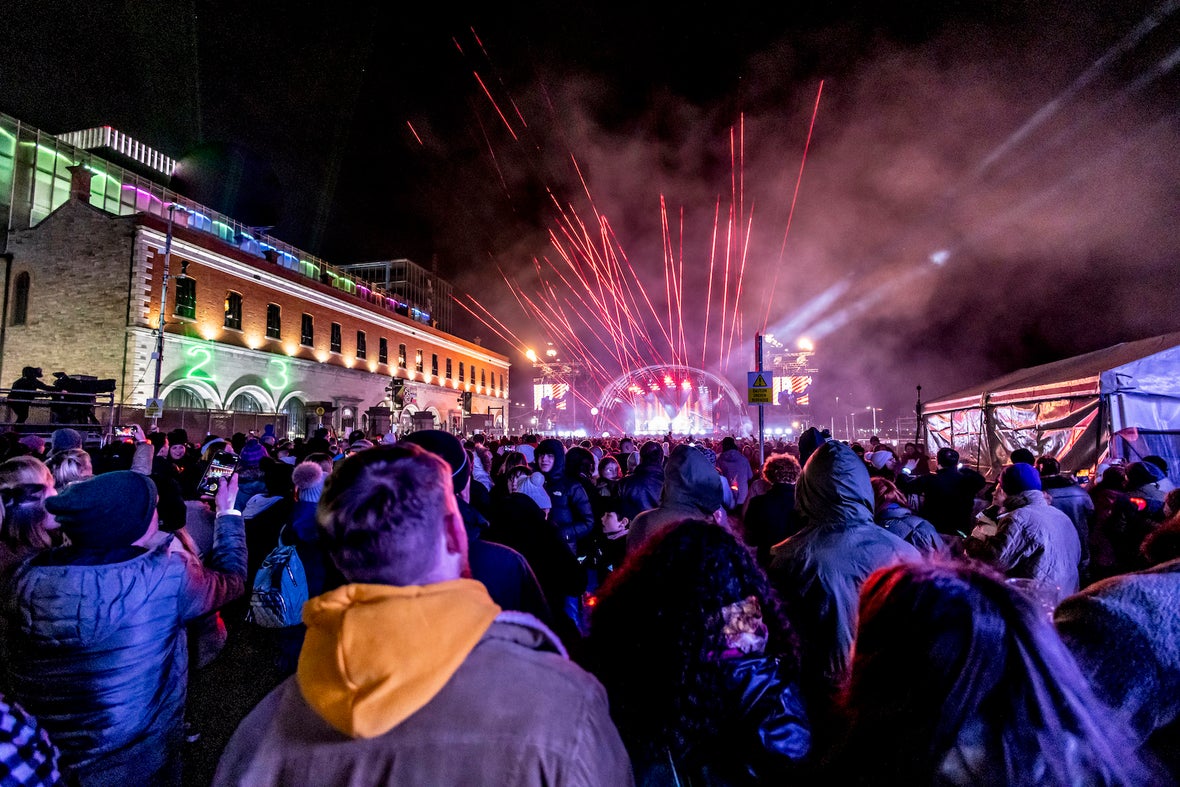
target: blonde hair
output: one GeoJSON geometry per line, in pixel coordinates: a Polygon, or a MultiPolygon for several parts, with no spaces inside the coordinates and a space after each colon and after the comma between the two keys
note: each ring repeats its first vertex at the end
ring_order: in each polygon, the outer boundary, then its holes
{"type": "Polygon", "coordinates": [[[54,477],[44,463],[30,456],[18,456],[0,463],[0,499],[3,503],[3,522],[0,526],[0,539],[11,545],[41,548],[48,548],[52,544],[48,531],[51,520],[43,505],[47,493],[55,489],[54,477]]]}
{"type": "Polygon", "coordinates": [[[94,475],[90,455],[84,450],[79,448],[63,451],[55,454],[48,459],[46,464],[52,475],[59,493],[72,483],[89,478],[94,475]]]}

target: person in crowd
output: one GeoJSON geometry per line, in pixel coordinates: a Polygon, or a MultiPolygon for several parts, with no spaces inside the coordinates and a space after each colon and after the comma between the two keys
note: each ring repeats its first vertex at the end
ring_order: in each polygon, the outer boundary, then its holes
{"type": "Polygon", "coordinates": [[[874,497],[865,463],[848,446],[828,440],[819,446],[805,465],[796,490],[796,505],[806,522],[802,530],[773,548],[769,575],[801,637],[805,690],[820,703],[828,701],[845,676],[857,618],[857,595],[861,585],[873,571],[899,562],[922,560],[918,549],[877,525],[873,517],[874,497]]]}
{"type": "Polygon", "coordinates": [[[721,475],[726,479],[733,495],[733,507],[739,507],[743,505],[748,495],[749,484],[754,476],[750,461],[737,447],[735,439],[731,436],[726,436],[722,441],[722,451],[716,461],[716,466],[721,475]]]}
{"type": "Polygon", "coordinates": [[[1143,499],[1152,511],[1162,510],[1168,489],[1164,472],[1156,463],[1143,461],[1129,463],[1125,468],[1126,478],[1126,491],[1130,497],[1143,499]]]}
{"type": "Polygon", "coordinates": [[[623,504],[622,514],[632,522],[639,513],[659,506],[665,479],[665,458],[660,443],[649,440],[644,443],[639,452],[638,465],[621,481],[619,494],[623,504]]]}
{"type": "Polygon", "coordinates": [[[237,473],[240,478],[240,489],[236,507],[244,511],[249,498],[259,494],[266,494],[266,481],[264,464],[270,464],[269,456],[265,448],[256,438],[251,437],[246,440],[241,449],[235,449],[239,456],[239,461],[237,473]]]}
{"type": "Polygon", "coordinates": [[[466,530],[448,463],[410,443],[367,450],[344,460],[326,484],[318,515],[327,548],[349,583],[308,603],[304,615],[308,630],[296,674],[267,696],[240,725],[220,759],[215,785],[392,784],[633,784],[628,757],[609,715],[605,693],[597,681],[567,660],[559,640],[536,621],[520,615],[503,615],[482,584],[468,579],[466,530]]]}
{"type": "Polygon", "coordinates": [[[58,453],[69,450],[82,449],[84,442],[81,433],[71,428],[61,428],[56,430],[51,434],[49,450],[47,455],[47,459],[58,453]]]}
{"type": "MultiPolygon", "coordinates": [[[[566,449],[560,440],[550,438],[540,442],[535,451],[537,469],[546,477],[545,487],[552,504],[548,519],[557,529],[575,556],[584,556],[594,527],[594,519],[590,496],[578,476],[566,473],[566,449]]],[[[581,467],[571,469],[576,473],[581,467]]]]}
{"type": "MultiPolygon", "coordinates": [[[[570,550],[555,528],[546,521],[545,514],[532,498],[522,492],[513,492],[493,506],[491,523],[484,535],[488,541],[504,545],[517,551],[526,559],[543,591],[552,615],[553,630],[569,648],[581,639],[577,621],[569,616],[587,586],[587,571],[570,550]]],[[[527,474],[527,470],[521,467],[513,473],[527,474]]]]}
{"type": "Polygon", "coordinates": [[[0,524],[0,585],[25,560],[53,546],[57,523],[45,508],[45,501],[56,494],[55,480],[50,470],[41,462],[33,457],[22,456],[9,459],[0,464],[0,500],[3,506],[3,520],[0,524]]]}
{"type": "Polygon", "coordinates": [[[1167,771],[1172,783],[1180,780],[1180,647],[1180,522],[1175,519],[1152,534],[1143,548],[1152,568],[1105,579],[1062,601],[1053,614],[1057,629],[1101,700],[1113,710],[1116,722],[1167,771]]]}
{"type": "Polygon", "coordinates": [[[630,752],[638,784],[735,784],[788,783],[792,768],[809,754],[812,733],[798,686],[797,645],[764,575],[745,548],[727,529],[700,519],[680,522],[653,537],[607,580],[592,616],[588,644],[590,664],[607,689],[613,717],[630,752]]]}
{"type": "Polygon", "coordinates": [[[489,526],[487,519],[472,507],[469,500],[470,466],[467,453],[458,439],[449,433],[439,430],[421,430],[406,436],[400,444],[414,444],[441,457],[452,468],[452,484],[457,498],[456,503],[465,524],[468,561],[473,578],[484,584],[495,603],[504,609],[531,613],[547,624],[551,621],[550,608],[531,568],[523,556],[511,548],[485,540],[483,534],[489,526]]]}
{"type": "Polygon", "coordinates": [[[819,447],[830,439],[830,435],[816,427],[810,427],[799,436],[800,465],[805,466],[810,457],[819,447]]]}
{"type": "Polygon", "coordinates": [[[45,464],[53,475],[55,488],[60,491],[77,481],[89,478],[94,475],[91,457],[86,451],[80,448],[74,448],[52,453],[45,464]]]}
{"type": "Polygon", "coordinates": [[[883,478],[891,482],[895,480],[898,461],[890,447],[885,446],[867,454],[865,458],[867,468],[871,478],[883,478]]]}
{"type": "Polygon", "coordinates": [[[1011,464],[1020,464],[1035,465],[1035,455],[1030,449],[1021,447],[1012,451],[1009,458],[1011,464]]]}
{"type": "Polygon", "coordinates": [[[53,387],[44,383],[41,379],[43,375],[42,369],[35,367],[24,367],[20,378],[12,383],[8,399],[8,405],[15,417],[15,424],[22,424],[27,421],[30,405],[37,396],[37,391],[54,391],[53,387]]]}
{"type": "Polygon", "coordinates": [[[953,448],[940,448],[936,457],[938,468],[936,473],[910,479],[903,476],[899,481],[900,488],[906,494],[919,494],[924,497],[920,514],[935,526],[940,533],[965,536],[973,527],[972,518],[975,495],[982,490],[986,482],[982,475],[972,470],[960,467],[960,456],[953,448]]]}
{"type": "Polygon", "coordinates": [[[598,463],[598,479],[595,486],[598,496],[612,500],[620,498],[620,488],[623,475],[621,467],[615,456],[605,456],[598,463]]]}
{"type": "Polygon", "coordinates": [[[11,584],[8,673],[15,698],[45,726],[62,752],[62,760],[82,785],[178,784],[189,653],[184,625],[243,593],[246,561],[242,517],[232,506],[238,490],[233,475],[216,490],[217,528],[213,550],[205,565],[172,546],[173,537],[157,531],[156,491],[151,478],[131,471],[115,471],[76,483],[46,502],[70,544],[46,551],[17,569],[11,584]]]}
{"type": "Polygon", "coordinates": [[[1000,485],[1001,514],[995,535],[982,540],[973,538],[967,542],[967,554],[991,564],[1009,577],[1034,580],[1047,591],[1056,588],[1057,600],[1078,590],[1081,547],[1074,525],[1065,514],[1050,505],[1042,491],[1040,475],[1031,464],[1017,463],[1006,467],[1001,474],[1000,485]]]}
{"type": "Polygon", "coordinates": [[[883,477],[876,477],[871,479],[875,502],[875,519],[879,525],[913,546],[926,558],[943,557],[949,555],[949,550],[932,524],[913,513],[908,507],[907,498],[894,483],[883,477]]]}
{"type": "Polygon", "coordinates": [[[1042,611],[991,571],[966,565],[922,562],[895,566],[876,572],[863,584],[855,654],[842,707],[847,726],[846,738],[833,759],[833,781],[845,784],[929,784],[1130,785],[1147,783],[1131,745],[1097,699],[1042,611]]]}
{"type": "Polygon", "coordinates": [[[526,465],[515,467],[508,472],[506,481],[507,487],[507,494],[516,493],[524,494],[534,501],[544,516],[547,520],[552,504],[551,499],[545,490],[544,483],[544,476],[537,471],[530,472],[530,468],[526,465]]]}
{"type": "Polygon", "coordinates": [[[1091,496],[1071,477],[1061,472],[1059,461],[1052,457],[1044,456],[1037,460],[1036,466],[1041,477],[1042,488],[1049,496],[1050,504],[1070,518],[1077,532],[1081,546],[1081,559],[1079,565],[1079,576],[1083,578],[1088,577],[1090,558],[1090,534],[1091,522],[1094,516],[1094,505],[1091,496]]]}
{"type": "Polygon", "coordinates": [[[664,482],[658,507],[644,511],[631,520],[626,540],[626,550],[628,554],[638,551],[644,543],[665,529],[687,519],[707,518],[719,523],[727,522],[723,505],[722,482],[713,462],[708,459],[703,452],[687,444],[679,444],[673,450],[664,469],[664,482]]]}
{"type": "Polygon", "coordinates": [[[750,499],[744,522],[744,535],[746,543],[755,550],[758,563],[764,568],[770,566],[770,548],[797,532],[801,524],[795,516],[795,492],[801,469],[797,460],[789,454],[774,454],[767,459],[762,470],[762,477],[771,484],[769,491],[750,499]]]}
{"type": "Polygon", "coordinates": [[[1161,490],[1166,494],[1176,488],[1170,479],[1169,474],[1169,466],[1167,460],[1158,455],[1148,455],[1143,457],[1143,461],[1153,465],[1158,468],[1162,476],[1157,482],[1161,490]]]}

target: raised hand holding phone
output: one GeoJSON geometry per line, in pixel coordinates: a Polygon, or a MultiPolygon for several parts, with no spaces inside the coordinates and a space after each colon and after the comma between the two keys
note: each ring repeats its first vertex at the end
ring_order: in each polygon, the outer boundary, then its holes
{"type": "Polygon", "coordinates": [[[217,515],[234,509],[239,487],[238,475],[236,471],[230,475],[217,479],[217,488],[214,495],[215,511],[217,515]]]}

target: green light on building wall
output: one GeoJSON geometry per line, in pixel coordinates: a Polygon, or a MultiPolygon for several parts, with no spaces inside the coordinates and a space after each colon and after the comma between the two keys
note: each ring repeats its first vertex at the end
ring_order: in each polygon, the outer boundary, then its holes
{"type": "Polygon", "coordinates": [[[214,377],[205,368],[213,361],[213,352],[210,348],[201,346],[191,346],[185,352],[185,356],[193,360],[187,369],[185,375],[187,379],[201,380],[210,382],[214,382],[214,377]]]}
{"type": "Polygon", "coordinates": [[[289,384],[288,370],[289,366],[287,361],[280,359],[271,359],[268,364],[270,370],[264,381],[266,385],[272,392],[277,394],[284,390],[289,384]]]}

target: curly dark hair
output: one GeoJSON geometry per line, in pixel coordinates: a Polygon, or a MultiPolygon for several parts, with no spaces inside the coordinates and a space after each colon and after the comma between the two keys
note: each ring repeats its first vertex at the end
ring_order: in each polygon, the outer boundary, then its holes
{"type": "Polygon", "coordinates": [[[766,655],[779,656],[789,670],[798,672],[797,642],[764,573],[747,550],[728,530],[709,521],[687,520],[669,527],[634,554],[607,579],[592,617],[588,649],[590,666],[607,689],[613,719],[634,754],[656,756],[665,749],[679,754],[717,734],[724,719],[721,654],[725,649],[722,608],[752,596],[758,600],[769,634],[766,655]]]}

